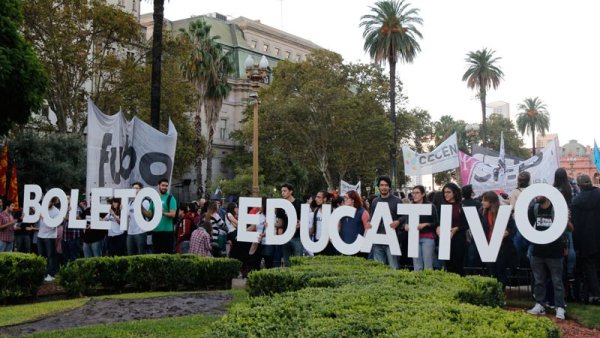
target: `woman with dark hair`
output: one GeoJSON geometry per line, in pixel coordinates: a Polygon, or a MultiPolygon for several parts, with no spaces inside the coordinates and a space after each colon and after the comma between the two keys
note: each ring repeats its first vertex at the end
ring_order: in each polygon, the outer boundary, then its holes
{"type": "Polygon", "coordinates": [[[193,230],[193,217],[191,216],[188,204],[184,203],[180,203],[177,213],[176,236],[176,247],[175,252],[179,254],[185,254],[189,253],[190,245],[191,234],[193,230]]]}
{"type": "Polygon", "coordinates": [[[212,226],[212,237],[211,244],[213,249],[212,253],[214,257],[221,257],[226,256],[226,241],[227,229],[225,224],[219,213],[219,205],[217,201],[211,201],[207,209],[205,216],[205,221],[209,221],[212,226]]]}
{"type": "MultiPolygon", "coordinates": [[[[363,206],[362,199],[358,193],[352,190],[346,193],[343,198],[344,202],[343,206],[348,206],[356,208],[356,211],[354,217],[343,217],[340,223],[340,237],[344,242],[349,244],[355,241],[359,234],[364,236],[366,232],[371,228],[369,221],[369,213],[363,206]]],[[[366,257],[361,252],[356,255],[366,257]]]]}
{"type": "MultiPolygon", "coordinates": [[[[442,188],[443,200],[442,204],[447,204],[452,206],[451,233],[450,259],[446,265],[447,271],[457,273],[464,277],[464,258],[466,250],[466,231],[468,228],[468,224],[461,206],[462,197],[460,188],[455,183],[448,183],[442,188]]],[[[439,225],[437,231],[439,235],[439,225]]]]}
{"type": "MultiPolygon", "coordinates": [[[[501,245],[496,261],[492,263],[486,263],[486,266],[490,275],[498,280],[505,288],[508,283],[508,278],[506,273],[506,269],[509,265],[509,260],[513,253],[514,248],[512,244],[512,236],[515,230],[515,223],[511,214],[508,222],[507,227],[503,235],[503,239],[501,245]]],[[[481,222],[484,233],[489,243],[491,239],[498,214],[500,205],[500,201],[498,195],[493,191],[486,191],[482,196],[482,207],[481,222]]]]}
{"type": "Polygon", "coordinates": [[[572,190],[567,173],[565,169],[561,167],[555,171],[554,180],[553,186],[559,190],[565,199],[570,210],[573,195],[572,190]]]}
{"type": "Polygon", "coordinates": [[[569,225],[566,232],[567,250],[567,276],[569,280],[574,279],[574,275],[576,263],[576,253],[574,248],[572,230],[572,226],[570,221],[571,215],[571,208],[573,196],[573,192],[567,173],[565,169],[561,167],[556,170],[555,173],[553,186],[560,191],[564,198],[567,204],[569,211],[569,225]]]}
{"type": "MultiPolygon", "coordinates": [[[[419,256],[413,259],[413,263],[414,271],[420,271],[426,269],[432,270],[433,266],[435,249],[435,232],[438,222],[438,218],[437,209],[432,206],[432,211],[431,215],[424,215],[420,216],[418,228],[419,232],[419,256]]],[[[424,186],[418,185],[412,189],[413,204],[428,204],[425,198],[426,195],[424,186]]],[[[405,224],[405,230],[409,232],[409,225],[405,224]]]]}
{"type": "Polygon", "coordinates": [[[530,173],[526,171],[521,171],[523,172],[520,172],[517,178],[517,188],[511,192],[509,199],[513,210],[514,211],[515,206],[519,196],[522,191],[530,185],[530,173]]]}
{"type": "Polygon", "coordinates": [[[107,245],[107,252],[108,256],[125,256],[127,253],[126,241],[127,239],[127,233],[123,230],[121,230],[121,222],[120,218],[121,208],[121,198],[113,198],[109,200],[111,207],[109,213],[105,216],[104,220],[110,221],[111,225],[110,229],[108,230],[107,245]]]}

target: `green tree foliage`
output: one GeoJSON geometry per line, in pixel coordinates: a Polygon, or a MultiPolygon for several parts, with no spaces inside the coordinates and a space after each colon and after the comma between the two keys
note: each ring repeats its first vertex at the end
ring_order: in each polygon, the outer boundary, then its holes
{"type": "Polygon", "coordinates": [[[536,155],[535,138],[535,133],[537,132],[543,135],[548,131],[550,122],[550,117],[546,106],[538,96],[534,98],[526,98],[522,103],[518,105],[518,108],[521,112],[517,115],[517,119],[516,121],[519,132],[523,135],[526,133],[530,134],[532,138],[532,154],[536,155]]]}
{"type": "Polygon", "coordinates": [[[516,129],[512,121],[498,114],[491,114],[487,122],[489,134],[488,148],[498,151],[500,150],[501,132],[504,132],[504,138],[505,154],[520,157],[525,159],[529,157],[529,152],[523,148],[523,142],[516,129]]]}
{"type": "Polygon", "coordinates": [[[0,4],[0,101],[3,106],[0,121],[0,136],[7,134],[15,123],[22,125],[28,121],[32,111],[41,108],[47,84],[47,78],[42,66],[29,43],[27,43],[22,35],[23,16],[22,9],[22,0],[3,0],[0,4]]]}
{"type": "Polygon", "coordinates": [[[487,132],[486,109],[486,99],[487,91],[492,88],[496,89],[503,77],[503,71],[496,65],[501,57],[494,57],[495,50],[484,49],[468,53],[465,62],[467,62],[468,68],[461,79],[467,82],[467,87],[478,91],[478,96],[480,100],[482,113],[482,124],[481,133],[484,147],[487,145],[487,132]]]}
{"type": "Polygon", "coordinates": [[[25,20],[24,31],[26,38],[31,42],[47,72],[49,80],[47,99],[49,107],[57,116],[57,129],[61,132],[75,132],[82,133],[86,125],[86,113],[85,100],[91,93],[100,92],[110,83],[109,79],[116,63],[125,62],[126,50],[133,50],[140,45],[142,37],[139,25],[133,16],[114,6],[108,5],[103,1],[56,0],[24,0],[24,16],[25,20]]]}
{"type": "MultiPolygon", "coordinates": [[[[270,184],[276,185],[286,181],[294,182],[299,197],[303,187],[316,187],[311,182],[320,181],[330,188],[336,187],[340,179],[355,181],[359,178],[365,182],[372,180],[375,174],[388,169],[385,165],[386,150],[390,144],[392,128],[378,99],[387,87],[387,80],[376,67],[361,65],[344,65],[340,55],[323,50],[316,50],[304,62],[295,63],[284,61],[279,63],[274,72],[272,85],[260,93],[261,103],[259,115],[260,141],[260,168],[270,184]]],[[[244,129],[240,136],[243,143],[250,144],[252,133],[252,120],[247,118],[244,129]]],[[[251,115],[251,110],[246,110],[246,116],[251,115]]],[[[243,163],[250,163],[247,157],[243,163]]]]}
{"type": "Polygon", "coordinates": [[[82,192],[85,188],[86,157],[84,136],[73,134],[50,133],[45,135],[28,131],[15,133],[10,145],[17,167],[19,191],[23,191],[23,184],[38,184],[45,190],[57,187],[69,192],[69,189],[78,189],[82,192]]]}
{"type": "Polygon", "coordinates": [[[194,85],[198,94],[197,108],[194,117],[194,124],[196,133],[197,151],[196,157],[197,177],[197,182],[203,182],[201,172],[203,155],[206,154],[207,162],[206,188],[212,180],[212,161],[213,157],[212,150],[214,135],[219,114],[224,100],[232,89],[227,79],[233,69],[233,62],[228,54],[224,53],[222,46],[217,42],[220,37],[218,35],[210,36],[211,26],[203,20],[198,20],[190,23],[188,30],[181,29],[180,39],[190,46],[187,56],[181,63],[180,68],[186,78],[194,85]],[[200,148],[202,140],[201,110],[204,105],[208,138],[206,144],[206,149],[200,148]]]}
{"type": "Polygon", "coordinates": [[[364,28],[363,36],[364,40],[364,49],[374,61],[382,64],[387,62],[389,66],[389,82],[390,121],[394,127],[393,143],[390,149],[390,158],[392,178],[395,182],[397,164],[398,130],[396,111],[396,65],[399,60],[410,64],[421,49],[417,39],[423,37],[417,27],[421,25],[423,21],[418,15],[420,10],[416,8],[410,8],[410,4],[400,0],[385,0],[376,2],[374,6],[370,7],[370,14],[362,16],[360,26],[364,28]]]}

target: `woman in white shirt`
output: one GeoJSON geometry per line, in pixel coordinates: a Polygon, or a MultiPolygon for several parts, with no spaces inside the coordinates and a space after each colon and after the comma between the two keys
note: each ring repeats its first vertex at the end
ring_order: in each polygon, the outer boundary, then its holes
{"type": "MultiPolygon", "coordinates": [[[[54,280],[54,276],[58,270],[58,263],[56,249],[57,228],[48,226],[43,216],[40,216],[38,237],[37,239],[38,251],[40,255],[47,259],[46,277],[45,280],[50,281],[54,280]]],[[[59,201],[58,197],[53,197],[48,206],[48,214],[50,219],[56,218],[59,214],[59,209],[57,209],[57,205],[59,205],[59,201]]]]}
{"type": "Polygon", "coordinates": [[[120,218],[121,208],[121,198],[114,198],[109,200],[111,204],[111,207],[108,214],[105,216],[104,220],[111,222],[111,226],[108,232],[107,247],[108,245],[108,256],[122,256],[126,255],[127,251],[126,244],[127,237],[127,233],[123,230],[121,230],[121,222],[120,218]]]}

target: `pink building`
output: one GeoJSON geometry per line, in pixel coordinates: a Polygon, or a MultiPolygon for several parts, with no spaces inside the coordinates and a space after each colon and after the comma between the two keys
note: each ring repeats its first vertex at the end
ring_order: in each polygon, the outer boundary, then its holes
{"type": "Polygon", "coordinates": [[[593,152],[593,148],[589,146],[584,146],[575,140],[570,140],[567,144],[561,145],[561,149],[560,166],[566,169],[569,176],[576,179],[580,175],[585,174],[592,178],[593,185],[600,187],[600,175],[594,163],[593,152]]]}

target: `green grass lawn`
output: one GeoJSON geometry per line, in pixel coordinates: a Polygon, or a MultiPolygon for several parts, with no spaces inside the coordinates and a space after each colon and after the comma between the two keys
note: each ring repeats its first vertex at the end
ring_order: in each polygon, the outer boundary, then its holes
{"type": "MultiPolygon", "coordinates": [[[[196,336],[208,330],[211,323],[219,318],[219,316],[199,314],[179,317],[125,322],[110,324],[102,324],[84,327],[38,333],[34,337],[131,337],[145,336],[149,337],[180,336],[196,336]]],[[[78,299],[66,300],[5,307],[1,307],[0,326],[16,324],[74,309],[86,303],[91,298],[80,298],[78,299]]],[[[111,295],[96,297],[102,299],[138,299],[194,293],[198,292],[150,292],[146,293],[134,293],[111,295]]],[[[210,291],[210,293],[223,292],[230,293],[233,297],[232,301],[227,305],[228,309],[236,303],[247,301],[248,293],[242,289],[222,291],[210,291]]]]}
{"type": "Polygon", "coordinates": [[[54,314],[67,311],[81,306],[87,302],[91,298],[77,298],[79,299],[74,299],[55,301],[43,302],[31,304],[7,306],[0,307],[0,326],[12,325],[29,321],[48,316],[54,314]]]}

